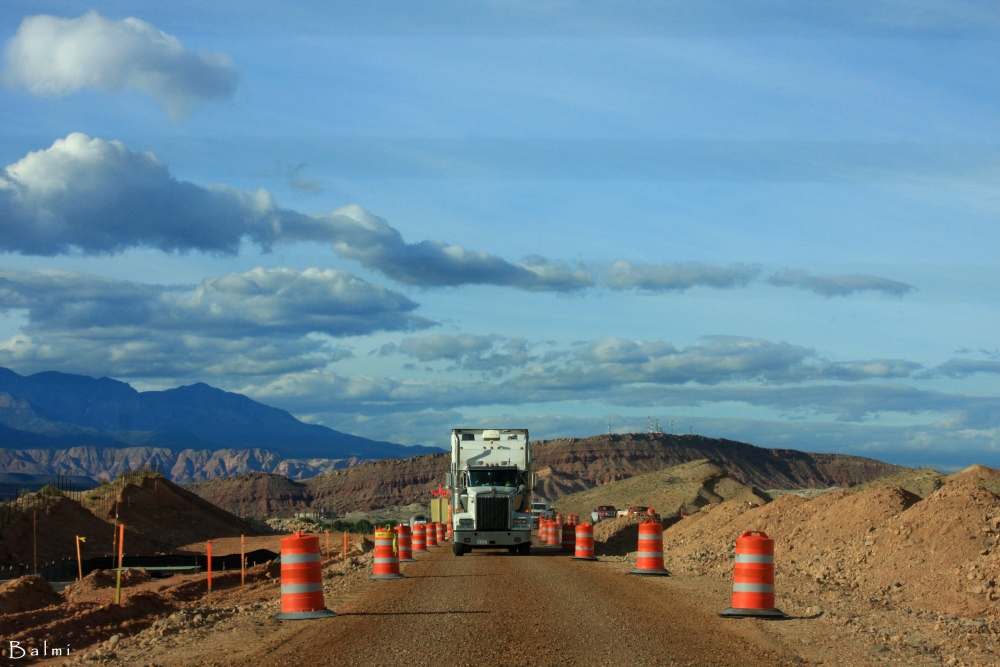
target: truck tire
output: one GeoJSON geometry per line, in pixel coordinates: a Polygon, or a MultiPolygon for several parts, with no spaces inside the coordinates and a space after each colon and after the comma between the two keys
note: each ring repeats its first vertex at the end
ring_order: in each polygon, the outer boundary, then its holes
{"type": "Polygon", "coordinates": [[[529,541],[529,543],[525,543],[518,546],[517,549],[519,555],[525,556],[530,555],[530,549],[531,545],[529,541]]]}
{"type": "Polygon", "coordinates": [[[456,542],[453,545],[453,552],[455,556],[463,556],[466,550],[464,544],[456,542]]]}

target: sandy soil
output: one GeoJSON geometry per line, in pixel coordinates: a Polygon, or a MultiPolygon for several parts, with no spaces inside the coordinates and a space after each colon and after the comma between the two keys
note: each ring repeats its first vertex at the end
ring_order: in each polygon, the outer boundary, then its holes
{"type": "Polygon", "coordinates": [[[326,604],[340,616],[316,621],[280,622],[271,618],[279,609],[278,581],[261,576],[242,590],[230,580],[208,598],[195,581],[185,583],[192,598],[156,614],[145,627],[118,630],[119,636],[76,652],[68,664],[172,667],[258,665],[303,667],[338,664],[385,666],[456,665],[658,665],[772,667],[811,665],[995,665],[996,628],[992,621],[925,612],[831,591],[818,596],[806,591],[779,591],[779,606],[791,616],[785,621],[719,618],[716,613],[729,605],[730,580],[693,571],[678,571],[668,578],[630,577],[630,556],[605,556],[598,562],[574,562],[556,548],[535,548],[528,558],[497,552],[474,552],[458,559],[446,545],[401,566],[406,580],[370,581],[371,554],[356,554],[345,561],[338,556],[323,565],[326,604]]]}

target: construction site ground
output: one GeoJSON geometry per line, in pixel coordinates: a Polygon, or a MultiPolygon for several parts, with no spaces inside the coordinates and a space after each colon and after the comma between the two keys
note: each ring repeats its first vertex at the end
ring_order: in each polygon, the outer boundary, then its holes
{"type": "MultiPolygon", "coordinates": [[[[600,562],[574,561],[556,547],[536,547],[529,558],[498,551],[478,551],[456,558],[446,544],[401,565],[405,580],[371,581],[372,554],[355,551],[346,560],[341,554],[324,561],[324,588],[327,604],[338,617],[304,621],[275,621],[280,604],[276,565],[256,568],[246,589],[240,590],[238,572],[219,577],[211,598],[204,592],[204,574],[141,582],[125,590],[137,597],[157,591],[169,606],[115,632],[119,637],[86,646],[77,644],[70,659],[44,660],[35,664],[89,664],[157,667],[255,665],[306,667],[312,665],[619,665],[752,666],[819,665],[992,665],[996,628],[989,622],[944,615],[916,614],[847,595],[802,596],[795,593],[778,595],[789,620],[721,619],[716,612],[729,605],[730,583],[723,578],[686,574],[652,578],[629,575],[634,555],[603,556],[600,562]]],[[[74,639],[49,635],[50,645],[74,639]]],[[[113,596],[113,588],[102,588],[100,595],[113,596]]],[[[77,599],[98,600],[94,593],[77,599]]]]}

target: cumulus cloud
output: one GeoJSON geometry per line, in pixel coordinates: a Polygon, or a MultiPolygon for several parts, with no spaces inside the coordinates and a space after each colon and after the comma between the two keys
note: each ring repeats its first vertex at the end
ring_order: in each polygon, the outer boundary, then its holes
{"type": "Polygon", "coordinates": [[[0,310],[26,310],[28,321],[21,333],[0,343],[0,360],[23,369],[58,364],[76,371],[166,377],[182,376],[199,369],[211,375],[276,374],[316,368],[349,355],[349,351],[330,346],[321,336],[340,337],[383,331],[419,330],[433,323],[412,313],[418,305],[404,296],[341,271],[310,269],[303,271],[258,268],[248,272],[206,279],[196,286],[181,288],[145,284],[63,271],[0,271],[0,310]]]}
{"type": "Polygon", "coordinates": [[[482,251],[473,251],[438,240],[429,240],[406,244],[399,231],[393,228],[383,219],[372,215],[357,205],[335,210],[332,215],[317,219],[310,228],[298,229],[293,233],[317,240],[329,240],[338,254],[358,261],[365,267],[376,270],[399,283],[423,286],[455,286],[465,284],[489,284],[515,287],[530,291],[573,291],[594,285],[594,279],[586,270],[557,263],[550,263],[540,258],[530,258],[524,263],[516,264],[482,251]]]}
{"type": "Polygon", "coordinates": [[[28,332],[85,331],[123,327],[147,327],[157,331],[171,330],[198,334],[230,336],[235,333],[246,336],[299,335],[318,333],[334,336],[362,335],[381,330],[406,330],[427,327],[431,322],[412,313],[418,305],[401,294],[367,282],[343,271],[311,269],[302,270],[257,268],[245,273],[209,278],[190,290],[137,283],[64,271],[48,270],[26,272],[0,271],[0,308],[26,308],[29,313],[28,332]]]}
{"type": "Polygon", "coordinates": [[[943,364],[934,369],[935,373],[954,378],[960,378],[979,373],[996,374],[1000,374],[1000,361],[965,359],[954,358],[949,360],[943,364]]]}
{"type": "Polygon", "coordinates": [[[613,290],[635,289],[648,292],[681,291],[698,286],[721,288],[743,287],[755,279],[760,272],[760,268],[738,264],[734,264],[728,267],[711,266],[695,262],[656,264],[640,264],[618,259],[604,275],[604,283],[613,290]]]}
{"type": "Polygon", "coordinates": [[[148,95],[161,104],[170,118],[179,119],[200,103],[231,98],[236,88],[238,76],[226,55],[219,53],[196,53],[189,50],[176,38],[137,18],[113,21],[91,11],[78,18],[66,19],[48,15],[31,16],[24,19],[15,35],[5,47],[3,77],[5,85],[23,88],[38,96],[64,96],[86,89],[115,94],[127,89],[136,89],[148,95]]]}
{"type": "Polygon", "coordinates": [[[443,360],[452,362],[449,370],[459,369],[478,371],[497,376],[512,368],[522,367],[535,358],[530,355],[531,344],[525,339],[511,339],[496,335],[487,336],[468,334],[454,335],[439,334],[429,336],[408,338],[403,340],[398,347],[398,352],[416,359],[424,363],[443,360]]]}
{"type": "Polygon", "coordinates": [[[848,296],[856,292],[865,291],[877,291],[888,295],[900,297],[914,290],[914,287],[905,283],[870,275],[830,275],[824,276],[812,275],[804,271],[788,271],[770,276],[766,281],[772,285],[782,287],[791,287],[808,290],[825,297],[848,296]]]}
{"type": "Polygon", "coordinates": [[[427,287],[491,284],[533,291],[569,292],[593,285],[595,280],[586,270],[535,258],[516,264],[497,256],[436,240],[407,243],[398,230],[358,206],[348,206],[325,215],[307,215],[279,207],[267,191],[247,192],[223,185],[205,187],[175,179],[155,154],[132,151],[118,141],[106,141],[76,132],[0,171],[0,250],[37,255],[58,255],[76,251],[88,254],[110,254],[134,247],[150,247],[169,252],[200,251],[233,255],[246,239],[267,250],[277,243],[311,241],[330,244],[334,251],[403,284],[427,287]]]}

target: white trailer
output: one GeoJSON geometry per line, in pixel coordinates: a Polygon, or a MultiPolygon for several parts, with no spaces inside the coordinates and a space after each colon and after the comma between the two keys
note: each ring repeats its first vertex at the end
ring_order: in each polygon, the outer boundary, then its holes
{"type": "Polygon", "coordinates": [[[529,554],[531,543],[531,495],[535,482],[531,467],[528,429],[453,429],[451,443],[452,457],[447,482],[454,500],[453,515],[453,550],[457,557],[473,549],[489,549],[506,548],[512,553],[529,554]]]}

